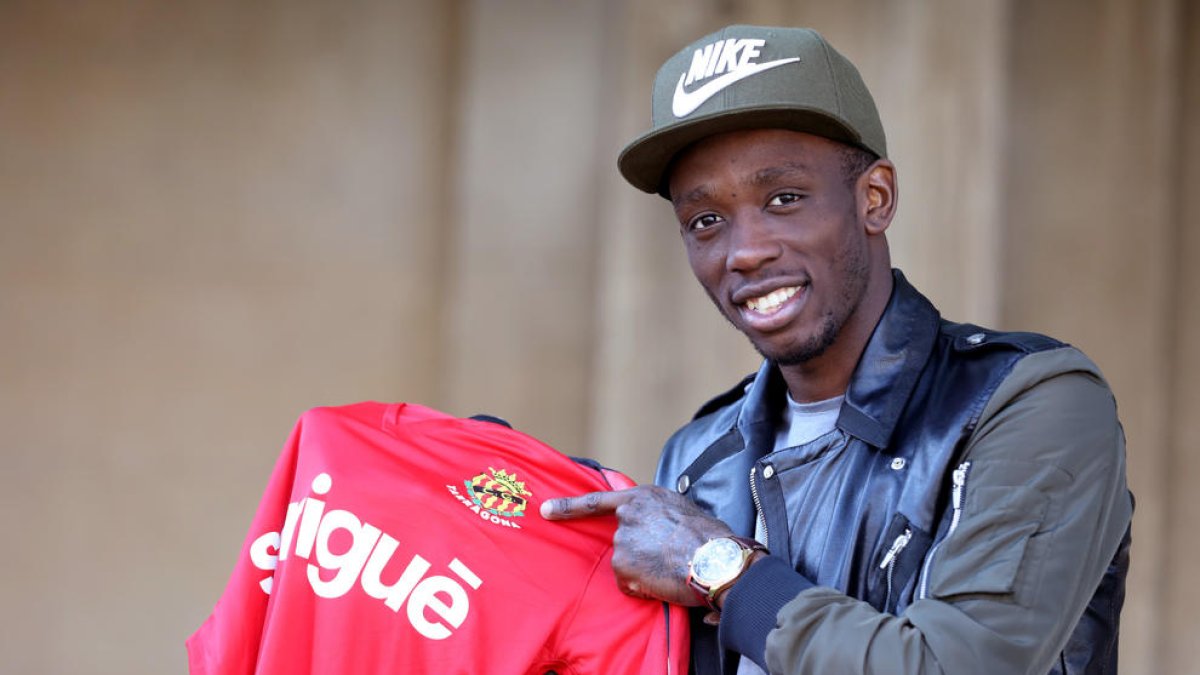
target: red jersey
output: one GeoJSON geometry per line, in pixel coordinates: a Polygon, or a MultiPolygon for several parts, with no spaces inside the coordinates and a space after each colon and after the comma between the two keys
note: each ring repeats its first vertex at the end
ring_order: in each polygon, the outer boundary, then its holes
{"type": "Polygon", "coordinates": [[[460,419],[413,404],[363,403],[344,407],[315,409],[303,414],[278,460],[232,576],[214,612],[187,642],[191,675],[246,673],[670,673],[682,675],[687,671],[687,620],[685,609],[626,596],[618,590],[610,564],[614,517],[565,522],[544,521],[537,512],[543,499],[612,488],[604,476],[524,434],[491,422],[460,419]]]}

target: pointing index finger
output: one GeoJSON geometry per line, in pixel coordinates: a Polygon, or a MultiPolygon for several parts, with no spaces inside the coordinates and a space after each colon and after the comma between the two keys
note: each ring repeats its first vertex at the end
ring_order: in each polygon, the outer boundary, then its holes
{"type": "Polygon", "coordinates": [[[629,497],[624,491],[600,491],[569,497],[564,497],[546,500],[540,505],[540,512],[543,518],[550,520],[568,520],[613,514],[619,506],[628,501],[629,497]]]}

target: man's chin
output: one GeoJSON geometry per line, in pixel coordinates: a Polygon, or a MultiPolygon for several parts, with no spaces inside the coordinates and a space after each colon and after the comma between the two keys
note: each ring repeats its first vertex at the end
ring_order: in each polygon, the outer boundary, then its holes
{"type": "Polygon", "coordinates": [[[781,366],[791,366],[804,364],[822,355],[833,342],[837,332],[832,330],[832,326],[826,325],[821,332],[803,339],[798,339],[782,344],[764,340],[750,339],[751,343],[761,356],[765,359],[781,366]]]}
{"type": "Polygon", "coordinates": [[[755,348],[764,359],[781,366],[791,366],[804,364],[820,354],[807,350],[771,351],[755,348]]]}
{"type": "Polygon", "coordinates": [[[782,330],[778,333],[767,335],[752,331],[739,320],[735,310],[727,309],[719,306],[722,310],[722,314],[729,323],[746,337],[757,352],[766,360],[785,366],[802,364],[821,355],[828,347],[836,336],[836,328],[828,318],[821,324],[819,332],[805,337],[783,335],[782,330]]]}
{"type": "Polygon", "coordinates": [[[765,357],[780,366],[794,366],[806,363],[822,355],[828,346],[823,345],[810,348],[804,348],[782,353],[774,357],[765,357]]]}

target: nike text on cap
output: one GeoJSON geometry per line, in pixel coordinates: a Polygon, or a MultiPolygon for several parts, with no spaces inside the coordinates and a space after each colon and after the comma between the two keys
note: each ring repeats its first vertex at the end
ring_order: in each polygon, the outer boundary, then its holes
{"type": "Polygon", "coordinates": [[[856,68],[813,30],[805,28],[783,28],[734,25],[700,39],[671,57],[658,71],[653,90],[652,129],[625,147],[617,162],[623,176],[637,188],[669,198],[665,172],[675,155],[693,142],[717,133],[752,128],[782,128],[810,133],[859,147],[886,158],[886,140],[876,107],[856,68]]]}

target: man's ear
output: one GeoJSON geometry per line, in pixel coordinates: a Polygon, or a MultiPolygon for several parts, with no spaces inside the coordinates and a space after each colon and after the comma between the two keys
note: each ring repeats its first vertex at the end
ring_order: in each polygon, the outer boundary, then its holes
{"type": "Polygon", "coordinates": [[[868,168],[860,177],[857,185],[860,199],[860,209],[868,235],[878,235],[886,231],[894,215],[898,199],[898,193],[895,166],[887,159],[879,159],[868,168]]]}

